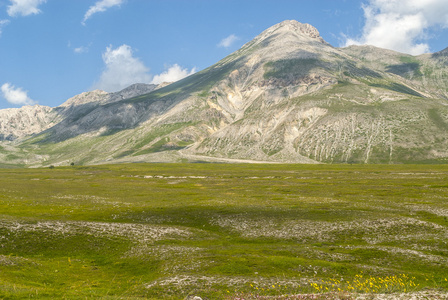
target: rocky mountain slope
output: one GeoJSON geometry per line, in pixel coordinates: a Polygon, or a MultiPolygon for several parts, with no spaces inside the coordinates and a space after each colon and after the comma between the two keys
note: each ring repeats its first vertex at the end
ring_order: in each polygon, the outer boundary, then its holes
{"type": "Polygon", "coordinates": [[[44,131],[54,125],[59,119],[57,113],[50,107],[38,105],[33,106],[25,106],[21,108],[0,109],[0,141],[12,141],[18,138],[22,138],[30,135],[44,131]]]}
{"type": "Polygon", "coordinates": [[[21,138],[40,133],[45,130],[57,124],[63,120],[68,116],[75,114],[78,109],[82,106],[92,108],[101,105],[115,102],[140,95],[149,93],[155,89],[158,85],[146,84],[134,84],[127,88],[115,93],[108,93],[104,91],[97,90],[80,94],[69,99],[61,105],[55,108],[39,105],[29,106],[25,106],[21,108],[4,109],[0,110],[0,141],[12,141],[21,138]]]}
{"type": "Polygon", "coordinates": [[[378,163],[445,162],[448,156],[448,48],[438,53],[413,56],[368,46],[333,47],[324,41],[314,27],[294,21],[285,21],[269,28],[239,50],[210,67],[168,86],[134,97],[124,95],[114,98],[95,91],[72,98],[56,109],[58,122],[34,137],[9,143],[8,147],[16,147],[10,163],[26,163],[31,166],[74,163],[81,164],[133,161],[179,161],[183,160],[296,162],[303,163],[378,163]]]}

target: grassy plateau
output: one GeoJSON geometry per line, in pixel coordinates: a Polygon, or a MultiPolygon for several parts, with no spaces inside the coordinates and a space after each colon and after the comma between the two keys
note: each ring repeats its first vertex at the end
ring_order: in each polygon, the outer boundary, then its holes
{"type": "Polygon", "coordinates": [[[273,165],[201,164],[123,164],[85,167],[81,166],[34,169],[0,169],[0,299],[91,299],[192,299],[196,296],[205,299],[351,299],[403,294],[430,293],[434,299],[446,299],[448,284],[448,165],[273,165]]]}

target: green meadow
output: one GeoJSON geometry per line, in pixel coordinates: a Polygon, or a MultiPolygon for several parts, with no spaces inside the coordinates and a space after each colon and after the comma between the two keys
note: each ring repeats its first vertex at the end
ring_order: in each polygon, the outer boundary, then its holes
{"type": "Polygon", "coordinates": [[[428,292],[445,296],[448,289],[448,165],[276,165],[191,163],[187,164],[135,164],[61,167],[40,169],[0,169],[0,299],[91,299],[191,299],[196,296],[206,299],[299,299],[299,294],[308,297],[353,299],[360,295],[428,292]]]}

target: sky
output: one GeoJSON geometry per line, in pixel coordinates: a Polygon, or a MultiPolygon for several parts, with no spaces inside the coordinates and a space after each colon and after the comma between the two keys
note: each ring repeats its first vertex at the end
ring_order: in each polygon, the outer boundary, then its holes
{"type": "Polygon", "coordinates": [[[266,29],[282,21],[292,19],[313,25],[327,42],[336,47],[367,44],[415,55],[440,51],[448,47],[448,0],[222,0],[0,0],[0,109],[36,104],[56,107],[77,94],[97,89],[113,92],[118,91],[134,83],[151,83],[172,82],[206,68],[235,51],[266,29]]]}

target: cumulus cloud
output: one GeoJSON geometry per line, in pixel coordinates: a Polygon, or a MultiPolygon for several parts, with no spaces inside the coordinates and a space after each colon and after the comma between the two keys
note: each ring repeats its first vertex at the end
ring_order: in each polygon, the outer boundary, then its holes
{"type": "Polygon", "coordinates": [[[159,84],[165,82],[175,82],[195,73],[197,68],[193,68],[193,69],[189,71],[189,70],[185,68],[181,68],[178,64],[175,64],[170,67],[164,72],[158,75],[155,75],[151,83],[155,84],[159,84]]]}
{"type": "Polygon", "coordinates": [[[102,57],[105,64],[105,69],[101,75],[99,81],[94,86],[94,88],[101,89],[108,92],[115,92],[135,83],[147,83],[151,81],[151,76],[148,74],[149,70],[140,59],[134,57],[133,51],[131,47],[125,44],[112,50],[112,47],[108,47],[102,57]]]}
{"type": "Polygon", "coordinates": [[[121,5],[122,4],[124,0],[100,0],[102,1],[98,1],[92,6],[91,6],[85,14],[82,22],[85,26],[85,22],[93,15],[99,12],[103,12],[112,7],[121,5]]]}
{"type": "Polygon", "coordinates": [[[429,40],[428,30],[439,27],[448,28],[448,6],[446,0],[370,0],[367,4],[363,5],[365,20],[365,25],[363,29],[362,36],[358,38],[346,38],[345,46],[352,45],[367,44],[376,46],[414,55],[425,53],[430,51],[429,45],[425,41],[429,40]]]}
{"type": "Polygon", "coordinates": [[[218,47],[221,47],[228,48],[234,44],[235,42],[239,40],[239,39],[240,38],[233,34],[232,34],[227,37],[221,40],[219,44],[218,43],[218,47]]]}
{"type": "Polygon", "coordinates": [[[132,48],[125,44],[114,49],[111,46],[107,47],[105,52],[103,53],[102,58],[105,65],[105,69],[102,73],[98,82],[93,85],[92,89],[100,89],[109,92],[113,92],[121,90],[135,83],[148,83],[159,84],[165,82],[175,82],[196,72],[194,67],[191,71],[176,64],[172,65],[164,72],[158,75],[153,76],[148,72],[150,71],[140,59],[134,56],[132,48]]]}
{"type": "Polygon", "coordinates": [[[16,105],[32,105],[38,103],[28,97],[28,92],[21,89],[22,88],[17,88],[9,83],[6,83],[1,86],[1,90],[3,94],[3,97],[10,103],[16,105]]]}
{"type": "Polygon", "coordinates": [[[8,15],[12,17],[20,15],[22,16],[26,16],[34,14],[38,14],[42,11],[37,7],[40,5],[46,2],[46,0],[10,0],[11,4],[11,5],[8,6],[7,11],[8,15]]]}

